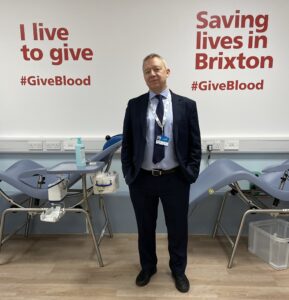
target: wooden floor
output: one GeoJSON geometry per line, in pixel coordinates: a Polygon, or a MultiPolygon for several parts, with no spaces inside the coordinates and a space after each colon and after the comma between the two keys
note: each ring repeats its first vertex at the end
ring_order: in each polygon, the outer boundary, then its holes
{"type": "Polygon", "coordinates": [[[165,235],[158,235],[158,253],[159,261],[157,274],[153,276],[149,285],[141,288],[135,285],[135,277],[139,271],[136,235],[115,235],[112,239],[105,237],[101,245],[101,249],[105,267],[98,267],[90,238],[85,236],[30,237],[29,239],[19,238],[9,241],[3,246],[0,256],[0,299],[19,300],[27,299],[32,300],[73,300],[80,299],[115,300],[119,299],[127,300],[194,299],[283,299],[289,299],[289,270],[277,271],[247,251],[247,240],[243,239],[237,252],[235,263],[232,269],[227,269],[227,246],[225,242],[207,237],[190,237],[187,273],[191,286],[189,293],[181,294],[175,288],[168,266],[167,240],[165,235]]]}

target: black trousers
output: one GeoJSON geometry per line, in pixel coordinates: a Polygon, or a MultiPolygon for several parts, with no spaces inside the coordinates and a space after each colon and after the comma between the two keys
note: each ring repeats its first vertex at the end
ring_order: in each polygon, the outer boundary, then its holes
{"type": "Polygon", "coordinates": [[[160,176],[153,176],[147,172],[141,170],[134,182],[129,186],[130,194],[136,217],[138,229],[138,244],[140,259],[140,263],[143,270],[150,270],[156,268],[157,263],[156,246],[156,229],[159,199],[160,199],[163,207],[168,236],[168,247],[170,258],[169,265],[172,272],[176,274],[184,274],[187,262],[188,225],[188,208],[190,184],[186,182],[179,169],[178,171],[160,176]]]}

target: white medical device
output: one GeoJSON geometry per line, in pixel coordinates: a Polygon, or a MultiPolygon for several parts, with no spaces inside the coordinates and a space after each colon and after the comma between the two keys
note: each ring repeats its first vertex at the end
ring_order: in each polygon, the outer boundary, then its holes
{"type": "Polygon", "coordinates": [[[94,194],[98,194],[113,193],[119,188],[119,177],[117,172],[113,171],[114,172],[103,172],[97,173],[92,176],[93,188],[93,190],[94,194]]]}
{"type": "Polygon", "coordinates": [[[53,183],[48,185],[48,200],[53,202],[60,201],[66,196],[67,192],[67,188],[68,180],[66,179],[62,179],[60,178],[59,180],[53,183]]]}

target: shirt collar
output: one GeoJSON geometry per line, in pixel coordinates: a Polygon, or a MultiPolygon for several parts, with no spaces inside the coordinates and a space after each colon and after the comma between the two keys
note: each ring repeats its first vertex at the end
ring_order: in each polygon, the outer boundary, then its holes
{"type": "MultiPolygon", "coordinates": [[[[168,90],[170,89],[166,89],[164,90],[159,94],[161,95],[166,99],[168,99],[170,91],[168,90]]],[[[151,91],[149,91],[149,99],[152,100],[157,94],[151,91]]]]}

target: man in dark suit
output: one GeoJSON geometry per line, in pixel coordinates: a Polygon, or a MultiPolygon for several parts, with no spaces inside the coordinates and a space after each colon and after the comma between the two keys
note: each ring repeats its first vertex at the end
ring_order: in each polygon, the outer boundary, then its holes
{"type": "Polygon", "coordinates": [[[129,101],[125,114],[123,130],[123,140],[121,156],[123,173],[129,188],[130,194],[136,217],[138,229],[138,242],[141,270],[136,279],[136,285],[141,286],[148,284],[152,275],[157,272],[157,262],[155,234],[159,199],[162,203],[168,235],[168,246],[170,257],[169,265],[177,288],[180,292],[188,292],[190,285],[185,273],[187,258],[188,224],[187,220],[190,185],[198,178],[201,155],[201,142],[196,103],[192,100],[175,94],[167,88],[167,79],[171,73],[164,59],[157,54],[149,54],[143,61],[143,73],[146,84],[149,88],[149,92],[129,101]]]}

